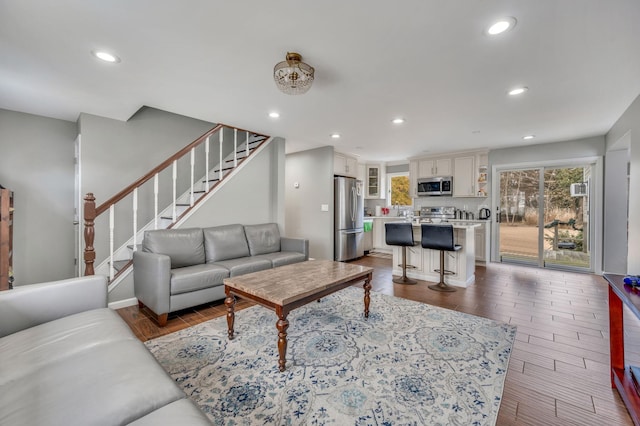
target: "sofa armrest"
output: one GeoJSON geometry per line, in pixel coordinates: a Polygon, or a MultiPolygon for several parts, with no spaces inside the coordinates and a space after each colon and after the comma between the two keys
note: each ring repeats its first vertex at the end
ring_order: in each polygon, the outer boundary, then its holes
{"type": "Polygon", "coordinates": [[[134,291],[136,298],[145,305],[152,310],[155,314],[160,315],[170,312],[170,298],[171,260],[169,256],[160,254],[139,251],[135,251],[133,255],[134,291]]]}
{"type": "Polygon", "coordinates": [[[107,280],[105,276],[95,275],[51,282],[18,286],[11,290],[0,292],[0,337],[47,322],[71,315],[89,310],[107,307],[107,280]]]}
{"type": "Polygon", "coordinates": [[[309,240],[307,239],[281,237],[281,251],[288,251],[297,252],[301,253],[305,255],[305,260],[309,260],[309,240]]]}

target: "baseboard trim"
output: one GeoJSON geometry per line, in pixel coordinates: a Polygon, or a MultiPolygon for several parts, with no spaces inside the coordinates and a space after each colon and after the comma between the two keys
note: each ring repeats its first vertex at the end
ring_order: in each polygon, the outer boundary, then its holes
{"type": "Polygon", "coordinates": [[[134,297],[135,298],[126,299],[119,301],[113,302],[108,304],[108,307],[113,310],[115,310],[131,306],[136,305],[138,304],[138,300],[134,297]]]}

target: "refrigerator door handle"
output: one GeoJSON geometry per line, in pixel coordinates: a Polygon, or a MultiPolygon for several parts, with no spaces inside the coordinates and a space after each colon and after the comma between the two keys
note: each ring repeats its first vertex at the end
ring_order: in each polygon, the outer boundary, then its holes
{"type": "Polygon", "coordinates": [[[345,234],[354,234],[363,233],[363,231],[361,230],[352,230],[350,231],[341,231],[345,234]]]}
{"type": "Polygon", "coordinates": [[[357,203],[356,192],[355,187],[352,187],[351,189],[352,195],[351,204],[351,216],[352,222],[355,222],[356,209],[357,203]]]}

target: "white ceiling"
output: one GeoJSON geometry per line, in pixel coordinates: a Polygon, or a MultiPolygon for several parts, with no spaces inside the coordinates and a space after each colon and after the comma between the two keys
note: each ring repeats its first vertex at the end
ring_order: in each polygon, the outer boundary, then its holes
{"type": "Polygon", "coordinates": [[[560,141],[605,134],[640,92],[640,2],[636,0],[404,0],[238,1],[206,0],[0,0],[0,108],[75,121],[81,111],[124,121],[144,105],[208,121],[220,122],[287,139],[287,153],[326,145],[370,161],[399,161],[415,155],[476,148],[493,148],[560,141]],[[283,60],[287,51],[299,52],[317,71],[313,87],[305,95],[291,96],[278,92],[272,78],[273,65],[283,60]],[[493,38],[482,33],[494,19],[511,15],[519,21],[513,30],[493,38]],[[101,63],[89,53],[95,49],[109,49],[123,60],[118,64],[101,63]],[[505,95],[515,85],[527,85],[530,91],[517,98],[505,95]],[[398,115],[408,120],[401,127],[390,123],[398,115]],[[536,134],[534,141],[522,141],[525,134],[536,134]],[[268,117],[270,111],[280,112],[278,121],[268,117]],[[343,135],[337,142],[329,137],[334,131],[343,135]]]}

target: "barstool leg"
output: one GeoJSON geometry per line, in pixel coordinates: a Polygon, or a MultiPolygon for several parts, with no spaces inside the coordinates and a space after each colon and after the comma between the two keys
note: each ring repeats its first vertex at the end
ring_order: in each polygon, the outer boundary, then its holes
{"type": "Polygon", "coordinates": [[[444,281],[445,269],[445,254],[444,250],[440,250],[440,265],[439,276],[440,280],[439,283],[427,286],[432,290],[444,292],[455,292],[456,289],[447,285],[444,281]]]}
{"type": "Polygon", "coordinates": [[[402,246],[402,270],[403,272],[402,277],[398,278],[394,278],[391,280],[395,283],[404,284],[415,284],[418,282],[415,280],[411,279],[407,277],[406,272],[406,246],[402,246]]]}

